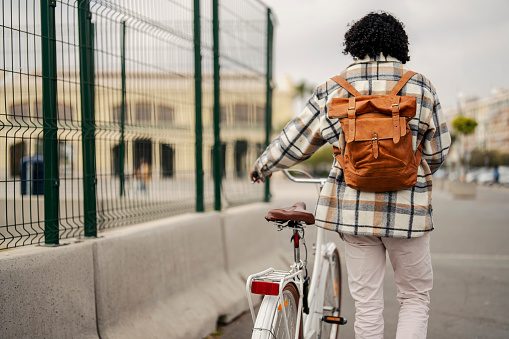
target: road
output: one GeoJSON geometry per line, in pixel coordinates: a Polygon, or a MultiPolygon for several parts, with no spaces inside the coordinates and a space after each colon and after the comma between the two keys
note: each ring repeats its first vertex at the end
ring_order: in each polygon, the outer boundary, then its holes
{"type": "MultiPolygon", "coordinates": [[[[445,191],[433,191],[434,218],[435,226],[431,239],[431,247],[434,272],[434,287],[431,293],[431,299],[428,338],[437,339],[504,339],[509,338],[509,319],[505,314],[509,309],[509,188],[492,188],[478,186],[476,199],[460,200],[451,198],[445,191]]],[[[388,260],[384,291],[385,301],[385,338],[395,338],[399,305],[396,299],[396,289],[393,282],[392,269],[388,260]]],[[[309,210],[313,210],[313,203],[316,197],[315,189],[310,185],[305,187],[290,183],[276,177],[273,181],[274,199],[283,203],[289,203],[297,196],[304,196],[309,210]]],[[[244,314],[232,323],[220,329],[214,338],[229,339],[250,338],[252,323],[250,314],[244,314]]],[[[350,322],[341,328],[340,339],[354,339],[354,306],[346,282],[346,270],[343,262],[343,298],[342,313],[350,322]]],[[[334,234],[330,238],[336,240],[341,253],[344,253],[344,245],[334,234]]]]}

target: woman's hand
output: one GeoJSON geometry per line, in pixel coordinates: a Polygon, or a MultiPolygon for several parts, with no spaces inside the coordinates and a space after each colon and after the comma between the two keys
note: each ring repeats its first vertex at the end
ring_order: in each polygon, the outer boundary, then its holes
{"type": "MultiPolygon", "coordinates": [[[[258,172],[254,169],[250,171],[250,176],[252,183],[257,183],[261,182],[264,183],[265,181],[264,177],[258,172]]],[[[268,178],[270,178],[272,174],[271,172],[267,177],[268,178]]]]}

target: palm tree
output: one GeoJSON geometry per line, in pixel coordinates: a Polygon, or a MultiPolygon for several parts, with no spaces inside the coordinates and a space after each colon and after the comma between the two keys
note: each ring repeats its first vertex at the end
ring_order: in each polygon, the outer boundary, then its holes
{"type": "Polygon", "coordinates": [[[463,144],[464,140],[464,136],[471,134],[475,131],[475,129],[478,124],[475,119],[463,116],[458,116],[453,120],[452,125],[457,134],[461,136],[461,140],[460,144],[462,145],[462,151],[459,158],[463,169],[464,171],[467,165],[464,153],[466,148],[463,144]]]}

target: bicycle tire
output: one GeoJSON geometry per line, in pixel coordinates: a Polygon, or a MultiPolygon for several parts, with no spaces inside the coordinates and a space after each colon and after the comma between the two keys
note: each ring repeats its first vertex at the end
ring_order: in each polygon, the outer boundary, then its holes
{"type": "MultiPolygon", "coordinates": [[[[342,292],[341,290],[342,282],[340,257],[337,249],[335,249],[330,258],[329,267],[326,276],[323,303],[323,316],[331,316],[340,317],[340,313],[342,292]],[[331,278],[331,272],[335,276],[331,278]],[[333,269],[330,267],[333,263],[333,269]]],[[[321,321],[321,339],[337,339],[339,335],[339,325],[327,323],[321,321]]]]}
{"type": "MultiPolygon", "coordinates": [[[[281,303],[277,296],[265,296],[256,319],[254,329],[253,327],[252,339],[287,339],[281,303]]],[[[290,339],[294,339],[295,335],[295,326],[298,316],[298,309],[299,295],[297,289],[293,283],[288,283],[283,290],[283,298],[290,331],[290,339]]],[[[302,339],[302,315],[299,331],[299,338],[302,339]]]]}

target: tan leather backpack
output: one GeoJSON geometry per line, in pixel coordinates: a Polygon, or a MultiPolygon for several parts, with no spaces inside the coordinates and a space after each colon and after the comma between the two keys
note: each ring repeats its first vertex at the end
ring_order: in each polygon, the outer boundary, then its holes
{"type": "Polygon", "coordinates": [[[412,133],[408,123],[416,115],[416,96],[398,96],[399,92],[409,79],[417,73],[409,71],[405,73],[388,95],[361,95],[353,86],[340,76],[336,76],[332,79],[355,97],[347,98],[335,98],[331,101],[328,114],[329,118],[339,118],[345,137],[345,147],[341,150],[334,146],[334,156],[343,169],[346,185],[359,191],[378,192],[396,191],[412,187],[417,182],[417,172],[422,156],[422,145],[414,152],[412,146],[412,133]]]}

